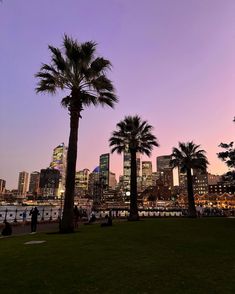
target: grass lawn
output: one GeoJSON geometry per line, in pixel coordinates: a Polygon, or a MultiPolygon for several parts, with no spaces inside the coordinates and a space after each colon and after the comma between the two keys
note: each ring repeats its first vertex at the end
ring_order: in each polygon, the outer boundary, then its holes
{"type": "Polygon", "coordinates": [[[115,222],[113,227],[102,228],[98,225],[84,226],[80,227],[78,232],[69,235],[49,234],[43,234],[16,236],[0,239],[0,294],[29,293],[63,293],[67,294],[74,293],[126,293],[130,294],[145,293],[195,293],[199,294],[204,293],[235,293],[235,219],[224,218],[184,219],[147,219],[137,222],[115,222]],[[44,244],[27,245],[23,243],[33,240],[47,240],[44,244]]]}

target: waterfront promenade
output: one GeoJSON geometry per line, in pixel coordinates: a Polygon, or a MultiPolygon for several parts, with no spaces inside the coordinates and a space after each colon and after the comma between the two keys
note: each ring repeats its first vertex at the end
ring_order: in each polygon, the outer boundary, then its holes
{"type": "MultiPolygon", "coordinates": [[[[59,230],[59,222],[39,222],[37,226],[37,231],[38,233],[43,232],[58,232],[59,230]]],[[[31,234],[31,229],[30,222],[29,222],[23,225],[22,223],[12,224],[12,236],[17,235],[31,234]]],[[[4,226],[2,223],[0,226],[0,227],[1,232],[4,226]]]]}

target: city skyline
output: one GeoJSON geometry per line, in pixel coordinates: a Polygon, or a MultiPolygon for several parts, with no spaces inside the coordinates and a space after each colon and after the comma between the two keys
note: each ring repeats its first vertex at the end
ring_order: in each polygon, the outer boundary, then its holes
{"type": "MultiPolygon", "coordinates": [[[[42,62],[47,62],[50,57],[47,45],[61,46],[64,32],[81,41],[95,40],[99,54],[112,62],[113,68],[110,76],[116,88],[119,102],[114,109],[91,108],[84,111],[79,130],[77,171],[87,167],[91,170],[99,164],[99,154],[110,153],[108,140],[117,123],[127,115],[137,114],[154,126],[154,132],[161,146],[154,149],[151,158],[143,156],[142,160],[154,161],[157,156],[170,154],[173,147],[178,145],[179,141],[193,141],[206,151],[210,165],[208,171],[215,174],[225,173],[228,169],[217,157],[220,142],[232,142],[235,126],[232,121],[234,116],[235,70],[235,21],[233,14],[235,7],[235,1],[208,0],[204,1],[146,1],[142,3],[134,1],[89,1],[59,1],[21,2],[14,0],[0,2],[0,32],[2,41],[0,47],[2,54],[0,72],[2,79],[0,94],[0,132],[1,136],[0,153],[0,178],[6,180],[7,188],[16,188],[19,172],[24,170],[31,172],[48,166],[51,159],[51,151],[59,141],[68,144],[69,118],[66,110],[61,108],[60,103],[63,94],[59,93],[54,97],[47,95],[36,95],[34,90],[36,83],[34,76],[42,62]]],[[[110,170],[116,173],[117,178],[122,172],[122,156],[114,154],[110,156],[110,170]]]]}

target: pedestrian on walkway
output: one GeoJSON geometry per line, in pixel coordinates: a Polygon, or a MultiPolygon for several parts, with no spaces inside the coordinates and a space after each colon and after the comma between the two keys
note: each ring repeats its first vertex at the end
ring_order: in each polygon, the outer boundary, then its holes
{"type": "Polygon", "coordinates": [[[31,233],[36,233],[37,223],[38,215],[40,215],[39,210],[38,211],[37,207],[33,207],[35,208],[32,208],[30,212],[31,218],[31,233]]]}

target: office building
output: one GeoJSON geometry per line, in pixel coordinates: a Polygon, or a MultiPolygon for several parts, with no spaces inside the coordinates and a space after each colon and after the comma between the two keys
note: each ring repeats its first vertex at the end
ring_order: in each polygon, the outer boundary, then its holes
{"type": "Polygon", "coordinates": [[[2,179],[0,179],[0,195],[4,195],[5,194],[6,186],[6,181],[2,179]]]}
{"type": "Polygon", "coordinates": [[[56,169],[48,168],[46,169],[42,169],[40,172],[40,180],[39,185],[40,191],[40,195],[44,197],[60,197],[61,195],[59,189],[60,180],[61,178],[60,171],[56,169]]]}
{"type": "MultiPolygon", "coordinates": [[[[127,146],[125,152],[124,150],[123,159],[123,187],[124,193],[125,193],[129,194],[130,190],[131,169],[131,156],[128,150],[128,148],[127,146]]],[[[140,160],[140,155],[138,152],[136,155],[136,165],[137,183],[137,190],[140,190],[141,186],[140,165],[141,167],[140,160]]]]}
{"type": "Polygon", "coordinates": [[[18,187],[18,194],[22,196],[26,196],[27,190],[28,190],[29,178],[29,174],[27,172],[23,171],[21,172],[19,172],[18,187]]]}
{"type": "Polygon", "coordinates": [[[193,170],[193,186],[194,194],[198,194],[200,195],[207,194],[208,192],[208,177],[207,172],[203,172],[199,170],[193,170]]]}
{"type": "Polygon", "coordinates": [[[157,157],[157,167],[158,177],[161,182],[171,190],[172,190],[174,185],[173,178],[173,169],[170,164],[171,159],[171,155],[163,155],[165,156],[161,156],[157,157]]]}
{"type": "Polygon", "coordinates": [[[68,149],[63,142],[61,144],[54,148],[53,151],[52,160],[50,164],[50,168],[53,169],[58,170],[60,173],[60,179],[58,191],[59,195],[65,190],[65,186],[67,163],[67,151],[68,149]]]}
{"type": "Polygon", "coordinates": [[[88,192],[89,172],[90,173],[89,169],[83,169],[83,170],[76,172],[75,179],[75,195],[82,197],[84,197],[88,192]]]}
{"type": "Polygon", "coordinates": [[[142,188],[143,190],[147,188],[148,187],[152,186],[152,162],[150,161],[143,161],[142,164],[142,188]]]}
{"type": "Polygon", "coordinates": [[[110,157],[109,153],[104,154],[100,155],[99,163],[100,177],[102,178],[102,182],[104,186],[104,189],[108,189],[109,187],[109,182],[110,164],[110,157]]]}
{"type": "Polygon", "coordinates": [[[35,195],[37,195],[39,192],[39,187],[40,177],[40,173],[36,171],[35,171],[30,174],[29,189],[29,193],[31,193],[35,195]]]}

